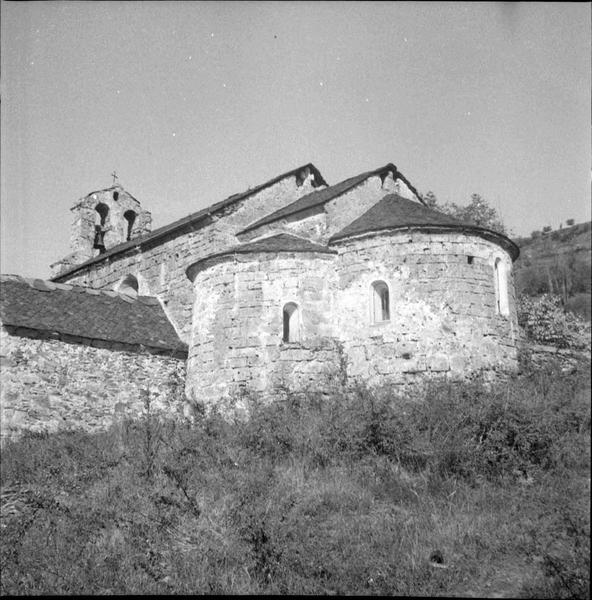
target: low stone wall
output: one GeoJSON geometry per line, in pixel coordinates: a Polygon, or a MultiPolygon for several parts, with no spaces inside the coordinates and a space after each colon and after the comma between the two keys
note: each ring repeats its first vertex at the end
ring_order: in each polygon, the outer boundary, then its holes
{"type": "Polygon", "coordinates": [[[145,399],[149,398],[151,411],[171,416],[183,414],[184,405],[183,384],[185,373],[185,360],[147,353],[133,352],[102,347],[67,343],[57,339],[23,337],[11,334],[3,327],[0,337],[0,439],[3,444],[7,439],[16,437],[25,430],[53,432],[66,429],[83,429],[89,431],[105,429],[117,419],[139,416],[145,409],[145,399]]]}
{"type": "Polygon", "coordinates": [[[538,369],[548,368],[552,365],[559,365],[563,372],[569,373],[584,368],[589,369],[591,357],[590,349],[564,349],[553,346],[543,345],[524,342],[520,348],[523,361],[531,368],[538,369]]]}

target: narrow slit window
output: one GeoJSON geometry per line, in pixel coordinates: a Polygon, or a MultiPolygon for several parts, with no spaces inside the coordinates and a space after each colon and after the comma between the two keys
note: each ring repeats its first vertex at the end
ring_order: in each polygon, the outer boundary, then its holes
{"type": "Polygon", "coordinates": [[[298,307],[295,303],[287,303],[283,308],[283,342],[296,342],[300,341],[298,307]]]}
{"type": "Polygon", "coordinates": [[[496,311],[498,314],[507,315],[509,314],[509,306],[507,282],[507,274],[505,264],[500,258],[496,258],[494,265],[494,283],[496,299],[496,311]]]}
{"type": "Polygon", "coordinates": [[[390,320],[390,309],[389,290],[387,284],[383,281],[377,281],[372,284],[372,319],[374,323],[386,321],[390,320]]]}

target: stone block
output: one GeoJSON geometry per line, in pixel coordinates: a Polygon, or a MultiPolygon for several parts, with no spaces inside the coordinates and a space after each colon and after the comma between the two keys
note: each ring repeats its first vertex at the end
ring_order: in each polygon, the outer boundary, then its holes
{"type": "Polygon", "coordinates": [[[432,356],[427,359],[427,363],[430,370],[433,371],[442,372],[450,370],[450,365],[449,360],[447,356],[442,354],[437,354],[432,356]]]}

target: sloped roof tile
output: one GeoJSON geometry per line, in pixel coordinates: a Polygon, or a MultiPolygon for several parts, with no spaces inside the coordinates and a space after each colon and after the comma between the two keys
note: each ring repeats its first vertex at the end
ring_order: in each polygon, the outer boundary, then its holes
{"type": "Polygon", "coordinates": [[[329,241],[330,244],[349,237],[387,230],[410,228],[465,231],[495,241],[509,252],[515,261],[519,254],[519,249],[510,239],[498,232],[466,223],[395,194],[388,194],[362,215],[333,236],[329,241]]]}
{"type": "Polygon", "coordinates": [[[0,321],[5,325],[63,334],[83,338],[172,351],[183,354],[187,353],[187,346],[179,338],[158,300],[152,297],[126,297],[122,294],[76,286],[55,285],[45,281],[45,289],[39,284],[44,280],[33,280],[11,275],[1,275],[0,280],[0,321]]]}
{"type": "Polygon", "coordinates": [[[331,249],[324,245],[316,243],[304,238],[288,233],[282,233],[258,239],[251,242],[234,246],[225,251],[210,255],[190,265],[186,270],[187,276],[192,280],[196,271],[214,259],[219,259],[226,256],[231,256],[237,254],[291,252],[298,253],[309,252],[325,254],[336,254],[336,251],[331,249]]]}

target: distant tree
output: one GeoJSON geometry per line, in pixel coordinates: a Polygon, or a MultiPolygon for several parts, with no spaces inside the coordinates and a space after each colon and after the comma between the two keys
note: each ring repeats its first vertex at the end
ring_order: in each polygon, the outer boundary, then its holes
{"type": "Polygon", "coordinates": [[[438,203],[436,195],[432,191],[428,191],[425,195],[422,196],[422,199],[428,208],[434,209],[438,209],[437,204],[438,203]]]}
{"type": "Polygon", "coordinates": [[[552,227],[550,226],[544,226],[542,230],[543,233],[548,233],[552,231],[552,227]]]}
{"type": "Polygon", "coordinates": [[[502,221],[495,208],[490,207],[487,201],[478,194],[475,193],[471,195],[471,199],[468,205],[462,206],[455,203],[448,203],[440,205],[434,192],[429,191],[421,197],[425,204],[430,208],[441,212],[466,223],[471,224],[490,229],[505,235],[510,235],[502,221]]]}
{"type": "Polygon", "coordinates": [[[536,230],[531,233],[531,238],[534,239],[538,238],[541,236],[541,232],[540,230],[536,230]]]}
{"type": "Polygon", "coordinates": [[[490,206],[488,202],[477,193],[472,193],[470,203],[466,206],[460,206],[454,203],[448,204],[443,209],[446,213],[462,221],[492,230],[505,235],[509,234],[496,209],[490,206]]]}
{"type": "Polygon", "coordinates": [[[573,219],[567,219],[566,224],[568,226],[573,226],[575,224],[575,220],[573,219]]]}

